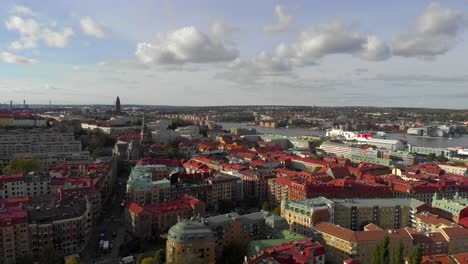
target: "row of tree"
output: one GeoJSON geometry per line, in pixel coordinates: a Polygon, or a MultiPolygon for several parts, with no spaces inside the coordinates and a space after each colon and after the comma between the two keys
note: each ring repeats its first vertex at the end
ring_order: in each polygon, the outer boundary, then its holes
{"type": "MultiPolygon", "coordinates": [[[[382,240],[378,246],[374,249],[372,257],[372,264],[405,264],[404,253],[404,247],[403,243],[401,239],[398,241],[397,248],[393,251],[391,256],[389,250],[389,237],[387,234],[382,240]]],[[[420,264],[422,260],[423,249],[422,249],[421,245],[417,244],[413,249],[409,257],[410,261],[410,264],[420,264]]]]}

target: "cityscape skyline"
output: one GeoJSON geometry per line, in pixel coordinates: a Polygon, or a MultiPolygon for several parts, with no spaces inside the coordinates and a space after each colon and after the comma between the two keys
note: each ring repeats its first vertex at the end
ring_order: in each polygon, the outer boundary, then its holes
{"type": "Polygon", "coordinates": [[[1,3],[2,24],[0,28],[0,89],[4,103],[26,101],[35,104],[48,104],[50,99],[57,104],[110,104],[118,93],[124,100],[123,104],[191,106],[214,105],[287,105],[415,107],[466,109],[468,76],[464,71],[468,65],[463,55],[468,53],[468,48],[465,44],[468,6],[466,1],[454,0],[450,1],[421,1],[388,5],[366,1],[350,3],[307,1],[279,1],[220,3],[209,1],[190,3],[179,1],[139,1],[129,4],[124,1],[74,2],[45,1],[40,4],[26,1],[6,1],[1,3]]]}

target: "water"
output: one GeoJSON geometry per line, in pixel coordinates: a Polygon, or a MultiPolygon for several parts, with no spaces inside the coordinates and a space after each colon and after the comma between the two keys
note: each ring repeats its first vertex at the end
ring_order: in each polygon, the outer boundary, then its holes
{"type": "MultiPolygon", "coordinates": [[[[426,138],[407,135],[403,133],[387,133],[386,138],[389,139],[403,140],[414,146],[419,146],[437,148],[460,147],[468,148],[468,135],[459,136],[451,139],[447,138],[426,138]]],[[[259,133],[282,135],[291,137],[308,135],[319,136],[324,136],[326,131],[317,131],[309,129],[303,128],[266,128],[258,126],[249,126],[245,123],[218,122],[218,124],[222,125],[224,129],[230,130],[232,128],[254,128],[259,133]]]]}

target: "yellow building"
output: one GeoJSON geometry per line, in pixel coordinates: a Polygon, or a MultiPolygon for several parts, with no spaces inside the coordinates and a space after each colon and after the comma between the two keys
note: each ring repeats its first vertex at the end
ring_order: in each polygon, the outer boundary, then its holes
{"type": "Polygon", "coordinates": [[[404,247],[404,256],[409,256],[413,246],[412,239],[408,232],[403,229],[384,231],[386,230],[362,231],[353,231],[343,227],[325,222],[315,224],[315,229],[319,234],[320,238],[319,241],[326,249],[326,259],[331,263],[341,264],[345,259],[356,259],[363,263],[371,263],[372,255],[373,252],[376,247],[387,234],[389,237],[389,252],[393,252],[396,248],[399,240],[402,240],[404,247]]]}
{"type": "Polygon", "coordinates": [[[23,211],[19,208],[12,208],[0,209],[0,254],[1,258],[5,264],[16,263],[16,258],[24,256],[31,254],[31,241],[29,236],[28,219],[27,211],[23,211]]]}
{"type": "Polygon", "coordinates": [[[166,247],[166,262],[169,264],[173,263],[175,264],[190,263],[190,260],[197,258],[204,259],[205,263],[210,264],[214,264],[216,255],[215,249],[216,247],[216,239],[213,232],[204,224],[194,220],[185,220],[178,223],[169,229],[166,247]]]}

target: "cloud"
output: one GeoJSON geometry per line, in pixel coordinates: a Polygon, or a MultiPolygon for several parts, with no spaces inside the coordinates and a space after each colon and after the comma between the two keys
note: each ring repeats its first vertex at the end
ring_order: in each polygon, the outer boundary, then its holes
{"type": "Polygon", "coordinates": [[[61,32],[55,32],[47,28],[43,30],[42,34],[42,38],[46,44],[46,45],[50,47],[61,48],[67,47],[69,43],[69,39],[74,33],[72,29],[68,27],[61,32]]]}
{"type": "Polygon", "coordinates": [[[81,17],[80,22],[81,28],[86,35],[93,36],[97,38],[103,38],[107,36],[107,30],[101,25],[96,22],[88,16],[86,17],[81,17]]]}
{"type": "Polygon", "coordinates": [[[205,63],[228,61],[235,59],[239,53],[236,45],[222,38],[218,35],[214,35],[210,36],[200,31],[191,25],[174,31],[159,35],[156,41],[137,43],[136,55],[139,60],[144,63],[163,64],[205,63]]]}
{"type": "Polygon", "coordinates": [[[357,53],[358,56],[365,60],[374,61],[378,61],[385,60],[391,57],[392,53],[390,48],[388,44],[378,37],[373,35],[367,37],[367,41],[362,45],[362,50],[358,52],[357,53]]]}
{"type": "Polygon", "coordinates": [[[266,32],[273,33],[284,32],[291,25],[293,21],[293,17],[285,14],[285,12],[284,7],[280,5],[276,5],[275,8],[275,12],[277,19],[277,23],[274,25],[267,25],[262,29],[266,32]]]}
{"type": "Polygon", "coordinates": [[[445,53],[455,46],[460,37],[464,24],[464,18],[461,12],[460,12],[443,7],[436,3],[431,3],[422,13],[417,19],[415,25],[406,32],[397,34],[393,39],[392,43],[394,55],[409,57],[431,58],[445,53]]]}
{"type": "Polygon", "coordinates": [[[16,14],[20,14],[30,16],[35,16],[35,13],[28,7],[20,5],[15,5],[10,9],[10,13],[16,14]]]}
{"type": "Polygon", "coordinates": [[[7,62],[5,63],[24,64],[35,64],[39,62],[39,61],[32,59],[27,58],[19,56],[6,52],[0,52],[0,61],[7,62]]]}
{"type": "Polygon", "coordinates": [[[17,16],[10,16],[8,20],[4,23],[8,31],[17,31],[20,35],[19,39],[9,44],[9,49],[14,50],[32,49],[37,47],[37,44],[41,39],[48,47],[63,48],[69,45],[69,39],[74,33],[72,29],[68,27],[64,28],[61,32],[59,31],[54,31],[46,27],[41,26],[36,20],[31,18],[27,19],[17,16]]]}
{"type": "Polygon", "coordinates": [[[40,28],[39,24],[33,19],[24,19],[18,16],[11,16],[8,21],[5,22],[6,29],[10,31],[18,31],[20,35],[20,39],[11,43],[9,48],[15,50],[27,49],[36,48],[39,36],[40,28]]]}

